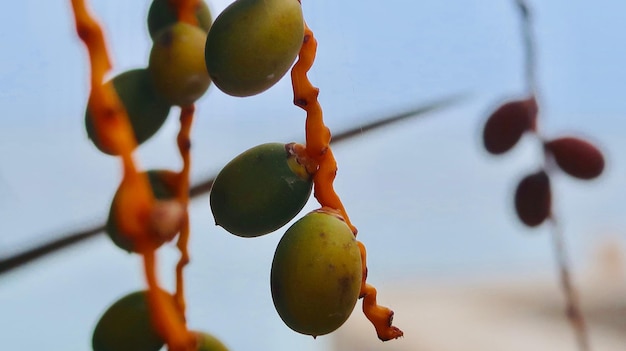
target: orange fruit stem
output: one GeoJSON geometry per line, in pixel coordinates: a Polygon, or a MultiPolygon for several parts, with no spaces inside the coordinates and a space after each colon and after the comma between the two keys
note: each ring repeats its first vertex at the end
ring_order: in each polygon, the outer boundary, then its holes
{"type": "MultiPolygon", "coordinates": [[[[88,106],[98,137],[106,148],[120,155],[123,168],[123,176],[122,183],[125,189],[121,194],[117,211],[118,224],[123,232],[130,233],[140,249],[139,251],[143,258],[146,278],[149,290],[148,295],[153,324],[158,332],[164,339],[170,351],[190,351],[196,349],[196,339],[186,326],[184,315],[183,281],[182,270],[189,260],[187,245],[189,233],[188,215],[185,216],[179,239],[178,246],[181,251],[181,258],[177,266],[177,291],[173,300],[159,286],[155,273],[155,254],[156,246],[151,238],[147,219],[155,201],[147,175],[139,172],[133,159],[132,154],[137,145],[126,111],[112,85],[104,82],[104,77],[112,67],[106,46],[103,30],[97,21],[90,15],[84,0],[71,0],[78,35],[87,47],[91,70],[91,92],[88,106]]],[[[178,180],[178,200],[186,206],[188,202],[189,176],[189,137],[194,108],[192,106],[181,109],[181,129],[178,139],[179,147],[184,164],[178,180]]],[[[194,12],[198,0],[170,0],[177,6],[179,18],[189,23],[197,24],[194,12]]]]}
{"type": "MultiPolygon", "coordinates": [[[[190,172],[191,159],[190,150],[191,146],[190,135],[195,109],[194,105],[181,108],[180,123],[180,130],[177,139],[177,143],[181,157],[183,161],[183,166],[179,176],[177,200],[182,204],[184,208],[188,207],[189,200],[190,172]]],[[[188,249],[188,243],[190,232],[189,217],[186,210],[178,239],[177,246],[181,255],[176,267],[176,286],[175,299],[183,315],[186,308],[184,296],[184,281],[183,270],[190,260],[188,249]]]]}
{"type": "Polygon", "coordinates": [[[313,86],[307,77],[307,73],[312,66],[316,55],[317,42],[312,32],[305,22],[304,40],[297,61],[292,68],[291,75],[294,97],[294,104],[305,110],[307,114],[305,130],[306,136],[305,158],[311,160],[317,164],[316,171],[313,176],[314,188],[314,195],[320,204],[338,210],[355,235],[357,231],[356,227],[351,223],[348,215],[339,197],[334,190],[333,185],[337,169],[337,165],[329,145],[331,137],[330,131],[324,123],[322,110],[317,98],[320,90],[313,86]]]}
{"type": "Polygon", "coordinates": [[[195,349],[196,344],[196,340],[193,334],[185,327],[184,318],[176,303],[172,300],[171,296],[162,290],[159,285],[156,277],[155,270],[156,262],[155,251],[151,249],[141,251],[143,258],[146,278],[149,289],[148,292],[148,301],[152,320],[157,331],[164,339],[168,347],[169,351],[190,351],[195,349]]]}
{"type": "Polygon", "coordinates": [[[199,24],[195,15],[195,12],[201,2],[198,0],[169,0],[170,5],[177,10],[177,16],[179,21],[187,23],[196,26],[199,24]]]}
{"type": "MultiPolygon", "coordinates": [[[[356,236],[358,231],[351,222],[343,205],[333,186],[337,170],[337,164],[330,147],[331,134],[329,128],[324,124],[322,110],[317,98],[320,90],[313,86],[307,77],[307,73],[312,66],[316,55],[317,42],[312,32],[305,22],[305,30],[303,44],[300,50],[298,58],[291,71],[291,76],[294,95],[294,104],[305,110],[307,114],[305,127],[306,139],[306,145],[304,150],[296,149],[296,152],[305,152],[300,159],[311,160],[315,166],[306,165],[308,170],[313,169],[314,195],[322,207],[329,207],[338,211],[356,236]]],[[[367,273],[366,250],[364,245],[358,240],[363,269],[360,297],[364,299],[362,307],[365,315],[375,327],[379,339],[385,341],[403,336],[403,331],[392,325],[393,313],[389,308],[377,304],[376,297],[377,293],[375,288],[371,285],[366,283],[367,273]]]]}

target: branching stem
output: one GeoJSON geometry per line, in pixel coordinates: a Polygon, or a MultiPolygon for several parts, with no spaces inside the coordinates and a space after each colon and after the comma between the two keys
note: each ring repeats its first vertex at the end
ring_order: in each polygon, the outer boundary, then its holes
{"type": "Polygon", "coordinates": [[[590,351],[590,345],[586,324],[572,279],[570,271],[570,266],[562,228],[555,217],[551,215],[548,220],[551,227],[551,234],[554,252],[558,267],[560,284],[562,290],[565,298],[565,314],[571,325],[575,333],[579,351],[590,351]]]}
{"type": "MultiPolygon", "coordinates": [[[[551,227],[551,234],[553,243],[553,247],[558,267],[560,285],[565,298],[565,315],[571,324],[575,334],[579,351],[590,351],[590,346],[588,332],[582,311],[571,276],[571,271],[565,244],[565,240],[562,228],[554,214],[553,208],[548,221],[551,227]]],[[[525,0],[515,0],[517,6],[522,20],[523,45],[525,56],[525,78],[528,91],[532,97],[537,98],[536,61],[536,57],[535,38],[533,33],[532,16],[530,8],[525,0]]],[[[544,153],[544,160],[543,164],[547,172],[549,171],[550,157],[549,153],[544,153]]],[[[536,134],[539,139],[543,139],[538,129],[535,129],[536,134]]]]}

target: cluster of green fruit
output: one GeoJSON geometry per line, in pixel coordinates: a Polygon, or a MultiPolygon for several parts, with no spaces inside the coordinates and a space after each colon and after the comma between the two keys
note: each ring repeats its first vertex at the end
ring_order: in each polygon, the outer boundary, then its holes
{"type": "MultiPolygon", "coordinates": [[[[306,215],[294,223],[286,232],[278,244],[271,269],[271,290],[274,304],[281,318],[292,329],[301,333],[316,336],[332,332],[344,323],[351,313],[359,296],[362,278],[362,267],[360,251],[352,231],[339,215],[331,209],[322,208],[306,215]]],[[[206,46],[206,62],[209,73],[216,86],[227,94],[241,97],[257,94],[271,87],[288,71],[298,54],[304,39],[304,23],[300,2],[296,0],[237,0],[219,15],[209,33],[206,46]]],[[[311,176],[296,155],[294,144],[268,143],[251,148],[238,156],[225,166],[216,178],[210,193],[210,205],[216,223],[232,234],[242,237],[256,237],[276,231],[293,219],[302,209],[310,197],[312,186],[311,176]]]]}
{"type": "MultiPolygon", "coordinates": [[[[208,31],[212,24],[212,17],[206,2],[199,1],[195,12],[197,26],[179,21],[176,10],[168,0],[154,0],[149,9],[147,24],[153,43],[147,67],[124,72],[105,84],[111,84],[124,107],[138,145],[142,144],[156,133],[164,123],[172,106],[185,107],[191,105],[206,92],[211,82],[204,60],[204,48],[208,31]]],[[[159,351],[164,345],[165,341],[155,329],[148,303],[147,291],[138,291],[124,296],[109,307],[97,322],[92,338],[93,351],[159,351]]],[[[153,170],[146,172],[153,192],[157,200],[170,199],[176,195],[178,174],[172,171],[153,170]]],[[[116,201],[121,190],[121,185],[113,200],[106,227],[106,232],[117,246],[129,252],[137,252],[136,243],[118,227],[116,216],[116,201]]],[[[226,347],[212,335],[202,332],[194,332],[198,351],[227,351],[226,347]]],[[[86,133],[98,149],[107,154],[117,155],[99,140],[97,131],[88,110],[85,116],[86,133]]],[[[175,226],[165,235],[161,235],[159,244],[172,239],[179,227],[175,226]]],[[[164,230],[162,225],[156,229],[164,230]]]]}
{"type": "MultiPolygon", "coordinates": [[[[349,317],[359,297],[362,278],[362,268],[361,253],[351,229],[337,212],[328,208],[322,208],[307,214],[292,224],[281,239],[275,252],[271,269],[271,290],[275,308],[287,326],[300,333],[315,336],[327,334],[339,328],[349,317]]],[[[210,204],[216,223],[232,234],[242,237],[256,237],[276,231],[294,218],[303,208],[310,196],[312,185],[311,178],[293,150],[294,144],[268,143],[250,149],[238,156],[226,165],[215,179],[210,195],[210,204]]]]}
{"type": "MultiPolygon", "coordinates": [[[[198,26],[178,21],[176,13],[168,0],[153,0],[148,15],[148,28],[153,44],[148,67],[125,72],[113,78],[111,83],[125,108],[138,145],[146,141],[158,131],[168,116],[171,106],[190,106],[205,93],[212,82],[224,93],[239,97],[250,96],[267,90],[284,76],[295,60],[304,39],[304,21],[299,0],[236,0],[213,21],[207,5],[200,0],[195,13],[198,26]]],[[[335,210],[322,208],[305,215],[288,229],[278,245],[271,270],[271,290],[275,306],[280,316],[290,328],[301,333],[316,336],[332,332],[345,322],[353,310],[359,296],[363,275],[361,253],[351,229],[335,210]]],[[[231,161],[218,175],[211,190],[210,203],[216,223],[237,236],[255,237],[276,231],[293,219],[303,208],[312,191],[312,178],[295,154],[292,144],[270,143],[252,148],[231,161]]],[[[151,325],[146,292],[134,292],[115,302],[102,316],[95,329],[92,342],[94,351],[128,350],[157,351],[164,343],[151,325]]],[[[152,170],[147,173],[153,193],[158,200],[174,199],[177,191],[176,173],[165,170],[152,170]]],[[[135,245],[117,224],[115,207],[118,190],[111,206],[106,231],[116,245],[129,252],[137,252],[135,245]]],[[[85,118],[87,133],[98,149],[107,154],[115,154],[100,142],[88,111],[85,118]]],[[[199,350],[225,350],[224,346],[209,335],[199,333],[199,350]]],[[[160,244],[173,238],[170,233],[161,238],[160,244]]]]}
{"type": "MultiPolygon", "coordinates": [[[[235,2],[221,13],[214,23],[206,3],[200,1],[196,11],[197,27],[178,21],[175,11],[167,0],[154,0],[148,14],[148,28],[153,44],[148,67],[125,72],[113,78],[111,82],[126,109],[138,146],[156,133],[165,121],[172,105],[184,107],[192,104],[205,93],[211,83],[211,77],[221,90],[231,95],[243,96],[261,92],[271,87],[285,74],[295,59],[302,42],[304,27],[300,3],[296,0],[249,1],[241,0],[235,2]]],[[[173,198],[176,192],[175,185],[164,179],[173,177],[170,171],[148,171],[155,198],[162,200],[173,198]]],[[[128,251],[136,251],[133,246],[115,225],[115,196],[111,209],[106,231],[118,246],[128,251]]],[[[85,120],[88,136],[101,151],[111,154],[98,140],[91,116],[87,110],[85,120]]],[[[251,204],[263,200],[249,196],[251,204]]]]}
{"type": "MultiPolygon", "coordinates": [[[[197,26],[178,21],[176,11],[172,9],[168,0],[153,0],[148,15],[148,29],[153,42],[147,67],[124,72],[116,76],[110,81],[125,108],[138,145],[152,137],[161,127],[169,114],[171,106],[187,106],[192,104],[206,92],[211,83],[204,60],[204,48],[208,31],[212,23],[212,16],[206,3],[200,1],[196,12],[197,26]]],[[[86,112],[85,119],[87,134],[98,149],[107,154],[115,154],[112,150],[108,150],[98,138],[90,113],[86,112]]]]}
{"type": "MultiPolygon", "coordinates": [[[[229,95],[242,97],[257,94],[268,89],[282,78],[295,60],[302,42],[304,28],[301,6],[298,0],[238,0],[225,9],[214,24],[208,6],[203,1],[199,1],[196,13],[197,26],[179,21],[168,0],[154,0],[148,13],[148,29],[153,42],[148,67],[128,71],[114,77],[111,82],[126,110],[138,145],[142,144],[156,133],[166,120],[172,105],[185,107],[192,104],[205,94],[212,80],[218,88],[229,95]]],[[[88,111],[85,117],[87,135],[103,153],[114,154],[98,138],[88,111]]]]}
{"type": "MultiPolygon", "coordinates": [[[[150,316],[147,293],[146,291],[137,291],[124,296],[109,307],[102,316],[95,327],[92,339],[92,346],[94,351],[160,351],[164,345],[164,341],[154,329],[150,316]]],[[[196,338],[197,351],[228,351],[227,347],[219,340],[212,335],[202,332],[193,332],[196,338]]]]}

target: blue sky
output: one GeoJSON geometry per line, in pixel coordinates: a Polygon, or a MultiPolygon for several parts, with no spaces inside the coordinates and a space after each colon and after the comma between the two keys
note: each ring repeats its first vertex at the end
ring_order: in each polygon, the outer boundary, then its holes
{"type": "MultiPolygon", "coordinates": [[[[526,138],[508,155],[493,158],[482,151],[478,134],[488,112],[504,99],[524,95],[520,22],[512,1],[385,1],[302,1],[306,20],[319,40],[318,57],[309,77],[320,90],[320,99],[330,130],[342,130],[449,94],[468,92],[473,95],[461,104],[335,147],[339,167],[337,189],[369,250],[370,276],[384,302],[384,287],[398,281],[503,274],[553,273],[554,269],[547,228],[529,230],[516,222],[510,197],[518,179],[538,166],[539,148],[533,138],[526,138]]],[[[75,35],[68,1],[47,2],[26,0],[12,3],[0,14],[0,40],[4,45],[0,67],[0,104],[5,112],[0,121],[0,217],[4,229],[0,237],[0,256],[31,246],[67,229],[103,220],[119,178],[119,162],[98,152],[86,138],[83,123],[88,81],[85,50],[75,35]]],[[[578,266],[602,236],[624,237],[626,185],[626,98],[626,3],[619,1],[582,2],[558,1],[530,1],[535,12],[542,129],[548,137],[570,133],[587,136],[605,151],[608,167],[600,180],[586,183],[555,175],[555,201],[575,262],[578,266]]],[[[5,347],[28,350],[38,348],[44,339],[48,350],[87,350],[92,326],[105,307],[122,294],[144,286],[137,258],[120,252],[102,237],[0,278],[0,329],[5,347]]],[[[188,271],[191,326],[216,333],[236,350],[321,350],[331,341],[323,337],[315,341],[287,330],[272,308],[268,282],[270,262],[280,232],[250,241],[236,238],[213,226],[206,196],[192,203],[192,262],[188,271]]],[[[211,175],[235,155],[264,141],[302,141],[304,113],[293,105],[289,81],[285,79],[264,94],[244,99],[226,96],[213,87],[198,105],[193,135],[193,179],[211,175]]],[[[146,65],[150,44],[144,19],[150,1],[93,0],[90,4],[105,27],[114,61],[114,74],[146,65]]],[[[145,168],[180,167],[175,145],[176,109],[163,129],[139,150],[137,158],[145,168]]],[[[163,253],[163,281],[171,283],[170,268],[177,256],[172,248],[163,253]]],[[[221,1],[209,4],[215,15],[229,3],[221,1]]]]}

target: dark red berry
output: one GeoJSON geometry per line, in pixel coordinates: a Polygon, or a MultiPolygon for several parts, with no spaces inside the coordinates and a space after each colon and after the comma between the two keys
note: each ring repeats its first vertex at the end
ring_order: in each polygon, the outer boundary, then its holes
{"type": "Polygon", "coordinates": [[[501,154],[511,149],[520,139],[524,132],[534,129],[535,121],[537,113],[537,106],[534,98],[522,100],[517,100],[508,102],[502,105],[491,114],[486,122],[483,134],[483,139],[484,145],[487,151],[493,154],[501,154]]]}
{"type": "Polygon", "coordinates": [[[598,177],[603,171],[605,162],[602,152],[591,143],[575,137],[562,137],[545,143],[546,150],[552,154],[558,166],[566,173],[574,177],[587,180],[598,177]]]}
{"type": "Polygon", "coordinates": [[[550,180],[545,171],[542,170],[536,173],[528,175],[521,180],[516,190],[515,197],[515,206],[518,216],[522,222],[528,226],[533,227],[538,225],[545,221],[550,216],[551,208],[551,197],[550,180]]]}

